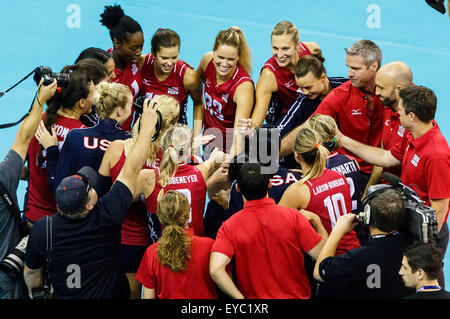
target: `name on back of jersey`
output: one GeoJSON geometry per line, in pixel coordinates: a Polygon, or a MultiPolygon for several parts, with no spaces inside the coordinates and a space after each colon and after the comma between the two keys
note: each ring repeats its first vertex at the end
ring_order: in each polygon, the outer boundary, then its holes
{"type": "Polygon", "coordinates": [[[330,168],[331,170],[339,172],[344,175],[346,175],[350,173],[357,172],[358,170],[358,169],[354,162],[349,162],[330,168]]]}
{"type": "Polygon", "coordinates": [[[316,195],[321,193],[325,191],[327,191],[340,186],[345,185],[345,183],[344,178],[338,178],[340,179],[333,180],[317,186],[314,188],[313,189],[313,194],[316,195]]]}
{"type": "Polygon", "coordinates": [[[171,184],[183,184],[195,182],[198,182],[197,176],[195,175],[187,175],[189,176],[184,176],[170,177],[168,183],[171,184]]]}

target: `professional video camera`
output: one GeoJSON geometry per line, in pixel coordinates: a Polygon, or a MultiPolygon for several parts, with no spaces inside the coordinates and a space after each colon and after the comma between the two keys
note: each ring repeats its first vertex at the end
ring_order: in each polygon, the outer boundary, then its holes
{"type": "Polygon", "coordinates": [[[60,87],[66,87],[68,84],[70,79],[70,75],[66,73],[53,73],[50,67],[45,66],[41,66],[37,68],[36,67],[33,78],[37,85],[39,83],[42,77],[43,79],[44,77],[44,81],[43,85],[47,85],[51,84],[56,78],[57,82],[57,86],[60,87]]]}
{"type": "Polygon", "coordinates": [[[407,186],[401,183],[398,177],[389,173],[383,173],[382,176],[390,185],[383,184],[373,185],[368,188],[367,195],[362,202],[362,206],[364,211],[357,215],[358,222],[369,225],[373,223],[373,220],[370,215],[370,210],[368,202],[386,189],[393,189],[399,192],[403,197],[405,201],[405,216],[399,230],[405,232],[409,236],[412,241],[418,241],[422,243],[427,243],[435,241],[438,239],[438,225],[435,210],[428,206],[424,205],[424,201],[422,201],[414,190],[407,186]]]}

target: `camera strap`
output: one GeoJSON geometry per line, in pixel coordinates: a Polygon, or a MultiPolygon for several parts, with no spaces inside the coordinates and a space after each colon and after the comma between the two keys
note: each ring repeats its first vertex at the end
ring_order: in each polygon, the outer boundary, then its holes
{"type": "Polygon", "coordinates": [[[21,212],[16,202],[13,200],[8,191],[2,182],[0,180],[0,194],[4,203],[8,210],[12,213],[13,217],[16,221],[19,226],[22,238],[25,234],[25,232],[22,228],[22,223],[21,218],[20,216],[21,212]]]}
{"type": "Polygon", "coordinates": [[[48,270],[51,261],[52,241],[52,217],[47,215],[46,218],[46,246],[47,260],[46,258],[47,264],[47,268],[48,270]]]}
{"type": "MultiPolygon", "coordinates": [[[[12,127],[18,124],[24,120],[29,114],[32,108],[37,97],[38,92],[39,90],[39,86],[37,90],[30,107],[26,114],[21,117],[18,121],[4,124],[0,125],[0,129],[2,129],[12,127]]],[[[37,68],[30,73],[21,80],[11,87],[5,91],[4,92],[0,92],[0,97],[4,96],[7,93],[18,85],[29,77],[39,69],[37,68]]]]}
{"type": "Polygon", "coordinates": [[[0,97],[4,96],[7,93],[18,85],[29,77],[39,69],[37,68],[34,69],[34,70],[27,75],[21,80],[5,91],[4,92],[0,92],[0,97]]]}
{"type": "Polygon", "coordinates": [[[35,101],[37,97],[38,91],[36,91],[36,93],[34,97],[30,107],[26,114],[21,117],[18,121],[9,123],[3,124],[0,125],[0,129],[2,129],[12,127],[18,124],[24,120],[30,113],[34,104],[35,101]]]}

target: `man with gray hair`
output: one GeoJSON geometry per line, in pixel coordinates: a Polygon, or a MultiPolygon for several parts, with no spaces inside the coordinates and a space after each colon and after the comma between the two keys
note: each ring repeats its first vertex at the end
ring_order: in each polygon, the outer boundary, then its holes
{"type": "MultiPolygon", "coordinates": [[[[348,76],[350,80],[330,92],[323,100],[314,113],[329,115],[338,123],[339,128],[342,133],[355,139],[365,144],[376,146],[380,145],[381,138],[383,127],[383,118],[384,108],[378,96],[375,95],[375,77],[381,64],[382,56],[380,48],[373,42],[369,40],[361,40],[349,47],[346,51],[346,65],[348,68],[348,76]]],[[[285,156],[292,152],[296,134],[300,128],[296,128],[283,139],[280,153],[280,157],[285,156]]],[[[353,154],[341,148],[337,152],[353,156],[359,164],[365,183],[368,182],[373,166],[369,164],[353,154]]]]}

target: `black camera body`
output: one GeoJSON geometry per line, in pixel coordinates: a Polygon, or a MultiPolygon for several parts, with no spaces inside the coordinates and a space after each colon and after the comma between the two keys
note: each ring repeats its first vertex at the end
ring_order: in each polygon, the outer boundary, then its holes
{"type": "Polygon", "coordinates": [[[33,79],[35,80],[36,84],[40,84],[39,83],[42,77],[44,80],[43,85],[47,85],[51,84],[56,78],[57,82],[57,86],[60,87],[65,87],[68,85],[70,78],[69,74],[65,73],[53,73],[50,67],[45,66],[41,66],[36,69],[33,79]]]}
{"type": "Polygon", "coordinates": [[[423,243],[435,242],[439,238],[437,218],[435,209],[425,205],[424,203],[412,189],[398,182],[398,186],[394,187],[386,184],[379,184],[368,187],[367,195],[362,202],[363,212],[357,215],[357,220],[361,223],[368,225],[373,225],[373,216],[370,211],[369,201],[387,189],[393,189],[399,192],[405,200],[405,214],[401,226],[397,229],[407,234],[411,241],[417,241],[423,243]]]}
{"type": "MultiPolygon", "coordinates": [[[[162,115],[160,111],[156,109],[157,117],[157,121],[155,129],[155,134],[152,138],[152,141],[156,141],[156,140],[159,136],[160,132],[162,128],[162,115]]],[[[144,96],[139,96],[133,104],[135,111],[137,114],[141,115],[143,111],[144,100],[148,98],[144,96]]]]}

